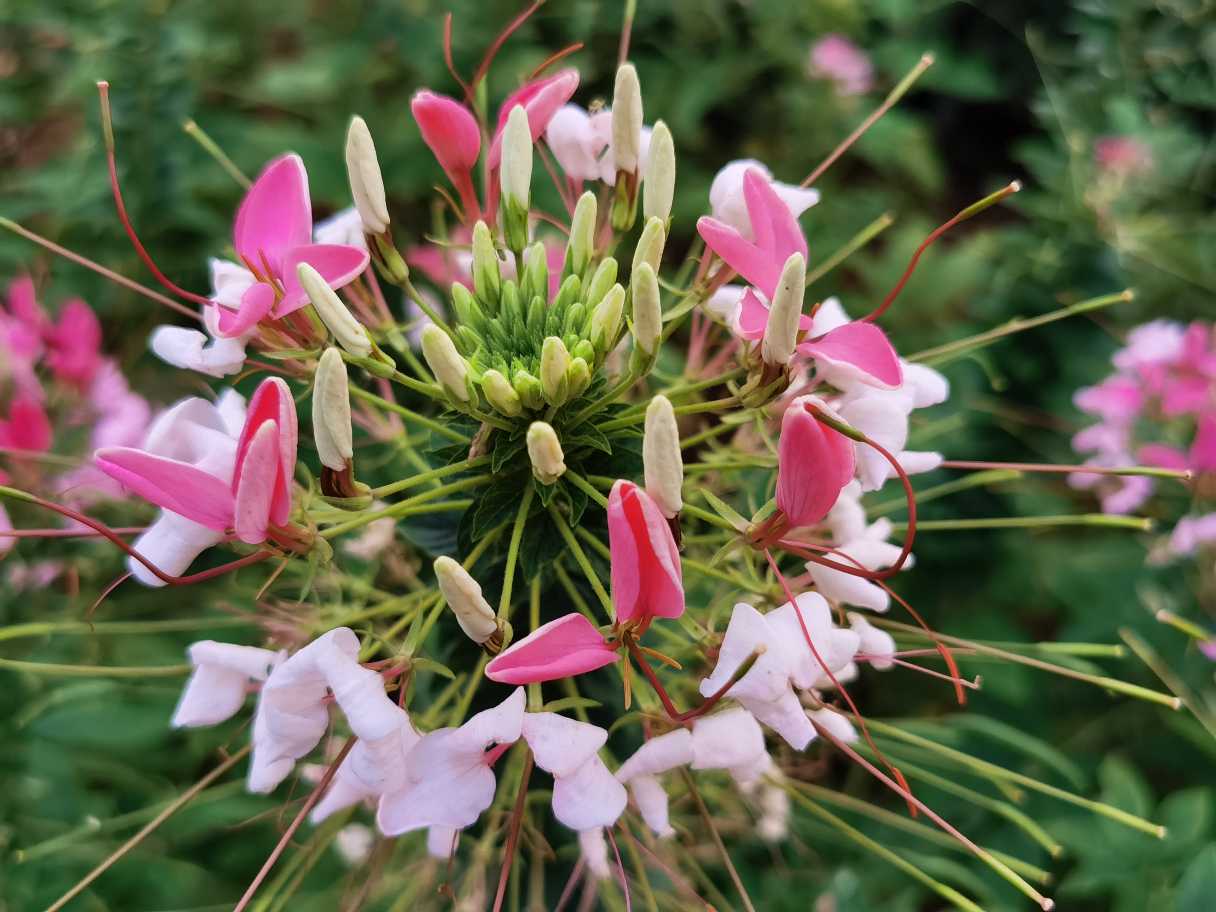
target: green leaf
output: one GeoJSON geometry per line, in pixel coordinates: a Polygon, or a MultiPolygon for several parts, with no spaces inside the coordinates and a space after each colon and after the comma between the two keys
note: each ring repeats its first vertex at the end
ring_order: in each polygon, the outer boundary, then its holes
{"type": "Polygon", "coordinates": [[[581,447],[589,447],[600,451],[611,456],[613,451],[612,446],[607,436],[595,425],[584,424],[576,434],[563,437],[563,445],[569,452],[581,447]]]}
{"type": "Polygon", "coordinates": [[[524,434],[514,435],[508,435],[500,433],[495,435],[492,455],[491,469],[494,474],[502,472],[507,464],[523,453],[526,446],[524,434]]]}
{"type": "Polygon", "coordinates": [[[1039,761],[1065,778],[1076,790],[1083,790],[1087,783],[1086,775],[1077,764],[1047,742],[1029,735],[1010,725],[988,717],[961,714],[949,717],[953,723],[1007,745],[1039,761]]]}
{"type": "Polygon", "coordinates": [[[411,661],[411,665],[415,670],[426,671],[437,674],[449,679],[455,679],[455,673],[445,665],[441,663],[431,659],[423,657],[414,657],[411,661]]]}
{"type": "Polygon", "coordinates": [[[1210,843],[1197,855],[1184,872],[1178,884],[1176,903],[1176,912],[1210,912],[1213,906],[1213,898],[1216,894],[1216,843],[1210,843]]]}
{"type": "Polygon", "coordinates": [[[541,711],[552,712],[560,712],[568,710],[580,708],[593,709],[602,706],[601,702],[585,697],[564,697],[544,704],[541,711]]]}
{"type": "MultiPolygon", "coordinates": [[[[545,484],[534,478],[533,484],[542,506],[548,507],[560,489],[559,484],[545,484]]],[[[519,494],[517,490],[516,497],[518,498],[519,494]]]]}
{"type": "Polygon", "coordinates": [[[565,545],[564,540],[547,513],[542,512],[527,523],[520,543],[519,560],[523,579],[530,579],[537,575],[564,551],[565,545]]]}
{"type": "Polygon", "coordinates": [[[744,517],[706,488],[701,488],[700,491],[706,501],[719,516],[727,521],[738,531],[742,532],[748,527],[749,523],[744,517]]]}

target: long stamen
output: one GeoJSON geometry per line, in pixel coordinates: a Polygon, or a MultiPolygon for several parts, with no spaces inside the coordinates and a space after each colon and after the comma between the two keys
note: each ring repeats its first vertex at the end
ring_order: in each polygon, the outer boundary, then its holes
{"type": "Polygon", "coordinates": [[[543,4],[545,0],[535,0],[532,5],[515,17],[495,39],[487,50],[470,83],[470,89],[474,90],[487,73],[497,53],[514,32],[520,28],[543,4]]]}
{"type": "Polygon", "coordinates": [[[109,83],[103,80],[96,83],[99,93],[103,133],[112,192],[119,218],[137,254],[141,260],[163,287],[183,298],[203,306],[210,305],[209,299],[183,289],[167,278],[156,265],[139,239],[129,219],[121,191],[117,172],[114,135],[109,100],[109,83]]]}
{"type": "Polygon", "coordinates": [[[576,42],[552,54],[540,64],[529,74],[528,81],[531,81],[539,77],[548,69],[558,62],[570,55],[579,51],[585,46],[584,42],[576,42]]]}
{"type": "Polygon", "coordinates": [[[872,322],[884,314],[901,292],[914,273],[921,256],[935,241],[955,226],[1019,191],[1021,187],[1020,181],[1013,181],[1005,187],[967,207],[934,230],[925,238],[913,254],[902,276],[876,309],[860,319],[865,322],[872,322]]]}
{"type": "Polygon", "coordinates": [[[449,12],[444,16],[443,37],[443,54],[445,63],[449,73],[461,88],[469,105],[474,106],[475,101],[472,89],[461,77],[454,66],[452,52],[452,32],[453,14],[449,12]]]}
{"type": "Polygon", "coordinates": [[[493,907],[493,912],[500,912],[504,900],[510,874],[513,863],[527,797],[527,789],[533,767],[533,757],[529,750],[525,758],[516,800],[510,820],[510,827],[504,850],[504,856],[493,907]]]}
{"type": "Polygon", "coordinates": [[[1120,476],[1142,476],[1172,479],[1185,483],[1194,480],[1194,473],[1189,470],[1178,470],[1152,466],[1142,466],[1138,465],[1107,467],[1079,464],[1060,464],[997,462],[966,460],[945,460],[938,467],[948,469],[973,470],[1006,469],[1024,472],[1051,473],[1078,473],[1120,476]]]}
{"type": "Polygon", "coordinates": [[[606,827],[605,832],[614,852],[625,900],[626,912],[632,912],[631,898],[627,875],[624,867],[619,849],[610,827],[606,827]]]}

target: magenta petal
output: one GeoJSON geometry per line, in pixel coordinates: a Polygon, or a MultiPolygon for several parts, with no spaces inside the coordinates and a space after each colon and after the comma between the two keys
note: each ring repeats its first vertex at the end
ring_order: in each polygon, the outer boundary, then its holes
{"type": "Polygon", "coordinates": [[[617,622],[637,621],[646,622],[655,617],[675,618],[681,615],[685,607],[681,568],[678,551],[669,525],[658,506],[648,494],[632,482],[618,480],[611,489],[607,510],[609,531],[612,599],[617,622]]]}
{"type": "Polygon", "coordinates": [[[214,530],[223,531],[232,525],[234,506],[232,493],[227,483],[187,463],[153,455],[133,448],[114,447],[96,450],[94,460],[102,471],[147,501],[214,530]]]}
{"type": "Polygon", "coordinates": [[[852,441],[815,419],[802,400],[796,400],[783,415],[779,444],[776,501],[794,527],[808,526],[821,521],[835,504],[843,487],[851,481],[855,470],[855,451],[852,441]]]}
{"type": "Polygon", "coordinates": [[[1216,412],[1200,416],[1198,423],[1197,432],[1192,444],[1189,455],[1190,467],[1197,472],[1216,472],[1216,412]]]}
{"type": "Polygon", "coordinates": [[[284,255],[282,280],[284,295],[275,310],[275,318],[281,318],[307,305],[309,301],[299,282],[297,267],[299,263],[308,263],[324,278],[331,288],[338,289],[353,281],[368,266],[369,256],[366,251],[352,246],[323,244],[308,244],[292,249],[284,255]]]}
{"type": "Polygon", "coordinates": [[[771,299],[779,279],[784,260],[776,261],[771,255],[743,237],[737,230],[714,218],[703,215],[697,222],[697,229],[707,246],[729,266],[771,299]]]}
{"type": "Polygon", "coordinates": [[[281,378],[273,377],[263,381],[255,391],[248,405],[245,422],[238,443],[233,480],[233,491],[236,491],[254,436],[268,420],[275,422],[277,436],[278,471],[269,481],[273,485],[270,514],[272,523],[282,526],[289,518],[291,507],[291,480],[294,473],[298,441],[298,425],[294,401],[286,384],[281,378]]]}
{"type": "Polygon", "coordinates": [[[773,259],[782,264],[796,251],[806,258],[808,254],[807,243],[795,216],[778,195],[768,178],[759,169],[749,169],[744,176],[743,185],[744,197],[757,246],[770,252],[773,259]]]}
{"type": "Polygon", "coordinates": [[[279,472],[278,451],[279,428],[275,420],[265,420],[254,433],[235,474],[234,524],[237,537],[243,542],[257,544],[266,540],[279,472]]]}
{"type": "Polygon", "coordinates": [[[490,679],[502,683],[518,685],[548,681],[585,673],[615,662],[620,658],[595,627],[582,614],[572,613],[545,624],[508,648],[487,665],[486,674],[490,679]]]}
{"type": "Polygon", "coordinates": [[[475,117],[464,105],[452,98],[422,89],[411,98],[411,111],[426,143],[453,184],[473,168],[479,156],[481,140],[480,131],[475,117]]]}
{"type": "Polygon", "coordinates": [[[1139,449],[1137,457],[1142,464],[1181,471],[1188,469],[1188,460],[1186,454],[1174,447],[1162,444],[1148,444],[1139,449]]]}
{"type": "Polygon", "coordinates": [[[903,384],[903,375],[898,356],[883,331],[871,323],[855,321],[843,325],[817,338],[802,344],[798,349],[801,353],[839,367],[847,366],[855,371],[859,381],[882,388],[895,389],[903,384]]]}
{"type": "Polygon", "coordinates": [[[534,143],[539,140],[557,111],[572,97],[579,83],[579,75],[576,69],[566,68],[552,76],[526,84],[508,97],[499,108],[498,120],[487,160],[488,167],[492,170],[498,168],[501,158],[501,140],[510,112],[515,106],[523,105],[527,114],[530,132],[534,143]]]}
{"type": "Polygon", "coordinates": [[[234,246],[238,254],[259,270],[263,269],[263,257],[274,273],[280,273],[283,255],[290,249],[311,242],[312,216],[307,175],[302,159],[297,154],[287,154],[272,161],[262,172],[246,194],[237,212],[234,229],[234,246]]]}
{"type": "Polygon", "coordinates": [[[4,446],[35,452],[45,452],[51,449],[53,441],[53,430],[50,419],[42,403],[34,396],[24,393],[18,393],[10,404],[9,418],[8,422],[0,422],[4,429],[0,433],[4,446]]]}
{"type": "Polygon", "coordinates": [[[242,295],[239,309],[235,311],[221,305],[217,305],[219,334],[228,338],[240,337],[254,328],[259,322],[270,314],[275,302],[275,290],[270,284],[259,282],[248,287],[242,295]]]}
{"type": "Polygon", "coordinates": [[[82,299],[76,298],[67,302],[61,310],[58,322],[50,334],[49,340],[52,350],[48,360],[52,370],[61,379],[81,385],[86,384],[94,375],[101,364],[102,333],[100,324],[93,310],[82,299]]]}
{"type": "Polygon", "coordinates": [[[761,301],[752,288],[748,287],[742,300],[738,320],[739,333],[744,339],[757,340],[763,337],[769,316],[769,308],[761,301]]]}

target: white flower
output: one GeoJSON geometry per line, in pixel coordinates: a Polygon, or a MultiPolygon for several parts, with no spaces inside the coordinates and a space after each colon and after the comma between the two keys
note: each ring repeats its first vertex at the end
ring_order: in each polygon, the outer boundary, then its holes
{"type": "Polygon", "coordinates": [[[850,611],[847,615],[851,629],[859,635],[858,653],[868,656],[872,667],[878,670],[887,670],[894,667],[893,656],[897,650],[894,638],[884,630],[873,626],[864,615],[850,611]]]}
{"type": "Polygon", "coordinates": [[[458,728],[443,728],[424,735],[410,753],[403,787],[380,797],[377,817],[379,826],[384,835],[393,836],[421,828],[440,826],[460,830],[472,824],[493,801],[496,783],[494,774],[487,762],[486,750],[493,745],[511,743],[519,739],[524,714],[525,696],[523,687],[517,689],[498,706],[476,714],[458,728]]]}
{"type": "Polygon", "coordinates": [[[526,713],[522,725],[522,734],[532,751],[537,766],[551,774],[554,779],[552,805],[555,817],[566,826],[580,832],[613,825],[625,807],[626,799],[625,790],[600,759],[598,752],[607,739],[607,731],[602,728],[552,713],[526,713]]]}
{"type": "Polygon", "coordinates": [[[752,159],[743,159],[730,162],[719,171],[712,182],[709,195],[712,215],[716,218],[739,231],[746,239],[752,239],[752,229],[743,194],[744,175],[750,170],[759,170],[769,179],[774,190],[796,218],[808,208],[819,201],[818,190],[807,189],[773,180],[771,171],[759,161],[752,159]]]}
{"type": "Polygon", "coordinates": [[[331,244],[355,247],[367,251],[366,239],[363,228],[363,222],[356,207],[349,207],[314,225],[314,241],[319,244],[331,244]]]}
{"type": "Polygon", "coordinates": [[[188,650],[188,655],[194,670],[180,698],[171,723],[173,727],[193,727],[215,725],[233,716],[243,705],[250,682],[264,681],[275,665],[283,659],[284,654],[261,648],[222,643],[209,640],[193,643],[188,650]]]}
{"type": "MultiPolygon", "coordinates": [[[[831,600],[884,613],[889,607],[890,597],[886,590],[871,580],[828,567],[813,561],[808,561],[807,568],[818,592],[831,600]]],[[[856,566],[860,569],[875,571],[893,566],[901,552],[901,547],[886,541],[892,532],[892,525],[888,519],[879,519],[865,529],[861,535],[838,545],[837,554],[829,555],[830,559],[846,566],[856,566]]],[[[903,567],[912,567],[913,559],[910,555],[903,567]]]]}
{"type": "MultiPolygon", "coordinates": [[[[546,142],[567,177],[575,181],[598,180],[610,186],[615,184],[617,170],[615,153],[612,144],[611,109],[605,107],[592,116],[577,104],[567,104],[560,109],[550,121],[545,134],[546,142]]],[[[639,173],[646,173],[652,130],[643,126],[640,136],[637,156],[639,173]]]]}

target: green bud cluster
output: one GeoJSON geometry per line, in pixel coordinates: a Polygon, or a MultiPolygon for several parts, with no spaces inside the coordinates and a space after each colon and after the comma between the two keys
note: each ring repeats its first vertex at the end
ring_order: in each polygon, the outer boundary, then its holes
{"type": "Polygon", "coordinates": [[[610,256],[595,262],[592,227],[595,223],[595,197],[589,193],[578,203],[573,234],[566,250],[558,293],[550,300],[550,272],[543,243],[526,246],[517,278],[504,278],[489,226],[478,221],[473,233],[473,290],[457,282],[451,289],[455,345],[469,366],[470,379],[493,409],[510,419],[564,404],[584,394],[608,352],[617,344],[623,324],[625,290],[617,281],[618,262],[610,256]]]}

